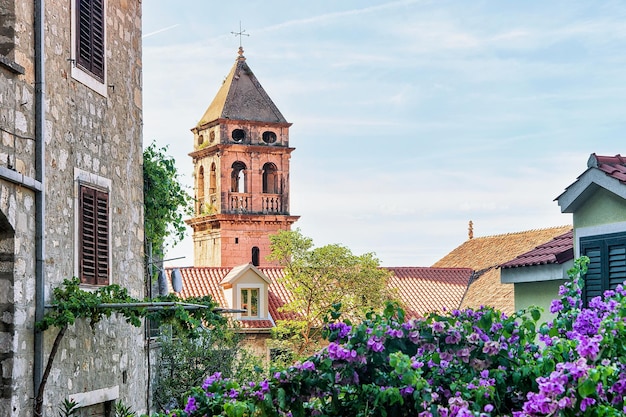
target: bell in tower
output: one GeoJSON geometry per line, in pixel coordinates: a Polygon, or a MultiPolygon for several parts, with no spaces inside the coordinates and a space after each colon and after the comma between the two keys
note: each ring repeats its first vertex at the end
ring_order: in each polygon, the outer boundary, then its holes
{"type": "Polygon", "coordinates": [[[289,129],[291,125],[286,120],[260,84],[248,65],[240,47],[238,56],[226,79],[197,125],[191,129],[194,135],[194,150],[190,154],[193,160],[195,183],[195,216],[185,222],[193,228],[194,266],[218,266],[229,267],[250,263],[256,266],[273,266],[265,258],[270,252],[269,236],[281,230],[288,230],[298,217],[289,214],[289,168],[290,156],[294,148],[289,147],[289,129]]]}

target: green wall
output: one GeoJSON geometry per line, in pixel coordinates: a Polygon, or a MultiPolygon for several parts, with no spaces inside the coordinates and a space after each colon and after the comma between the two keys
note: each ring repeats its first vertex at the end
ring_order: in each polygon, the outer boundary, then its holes
{"type": "Polygon", "coordinates": [[[600,189],[594,193],[592,197],[586,200],[584,204],[573,213],[573,220],[574,228],[588,227],[620,222],[626,221],[626,200],[604,189],[600,189]]]}
{"type": "Polygon", "coordinates": [[[545,321],[553,318],[555,316],[550,313],[550,305],[552,300],[558,297],[559,288],[566,280],[553,280],[551,281],[527,282],[515,284],[515,307],[516,311],[528,307],[532,305],[541,307],[545,310],[542,314],[541,321],[545,321]]]}

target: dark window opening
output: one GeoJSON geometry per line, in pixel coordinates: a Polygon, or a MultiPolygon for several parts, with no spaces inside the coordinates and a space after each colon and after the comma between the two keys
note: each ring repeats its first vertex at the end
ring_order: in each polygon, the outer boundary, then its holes
{"type": "Polygon", "coordinates": [[[605,290],[614,289],[618,284],[622,284],[626,279],[626,232],[596,236],[584,237],[580,239],[580,254],[590,258],[587,272],[584,278],[585,281],[583,289],[585,303],[597,296],[602,296],[605,290]]]}
{"type": "Polygon", "coordinates": [[[210,174],[209,194],[215,194],[216,192],[216,167],[215,163],[211,163],[210,174]]]}
{"type": "Polygon", "coordinates": [[[201,165],[198,171],[197,184],[197,192],[196,190],[198,208],[197,206],[197,213],[201,213],[203,211],[204,207],[204,167],[201,165]]]}
{"type": "Polygon", "coordinates": [[[253,265],[258,267],[259,266],[260,252],[259,248],[255,246],[255,247],[252,248],[252,263],[253,265]]]}
{"type": "Polygon", "coordinates": [[[244,140],[246,136],[245,131],[241,129],[234,129],[232,133],[232,139],[236,142],[240,142],[244,140]]]}
{"type": "Polygon", "coordinates": [[[231,192],[245,193],[247,188],[246,183],[246,166],[243,162],[237,161],[232,164],[231,183],[231,192]]]}
{"type": "Polygon", "coordinates": [[[273,132],[269,131],[265,131],[262,135],[262,140],[266,143],[271,144],[276,142],[277,138],[276,134],[273,132]]]}
{"type": "Polygon", "coordinates": [[[266,163],[263,167],[263,193],[279,194],[278,179],[278,174],[276,166],[272,163],[266,163]]]}
{"type": "Polygon", "coordinates": [[[203,144],[204,140],[204,136],[202,135],[198,135],[197,145],[200,146],[203,144]]]}
{"type": "Polygon", "coordinates": [[[238,244],[239,242],[239,238],[237,237],[235,237],[235,244],[238,244]]]}
{"type": "Polygon", "coordinates": [[[109,209],[108,192],[102,191],[81,185],[79,200],[79,269],[81,283],[96,285],[108,285],[109,281],[109,209]]]}
{"type": "Polygon", "coordinates": [[[76,13],[77,20],[76,25],[77,30],[76,43],[76,64],[84,70],[90,73],[97,79],[102,82],[104,81],[105,58],[104,15],[104,0],[76,0],[76,4],[77,8],[76,13]]]}

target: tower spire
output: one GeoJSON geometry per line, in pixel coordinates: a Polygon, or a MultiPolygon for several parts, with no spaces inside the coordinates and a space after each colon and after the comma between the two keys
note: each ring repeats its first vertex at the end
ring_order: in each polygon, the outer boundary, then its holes
{"type": "Polygon", "coordinates": [[[243,53],[244,51],[242,45],[242,37],[245,36],[250,36],[243,28],[242,30],[241,22],[240,20],[239,25],[239,31],[237,32],[231,32],[234,36],[238,36],[239,38],[240,43],[238,53],[240,57],[243,57],[243,53]]]}

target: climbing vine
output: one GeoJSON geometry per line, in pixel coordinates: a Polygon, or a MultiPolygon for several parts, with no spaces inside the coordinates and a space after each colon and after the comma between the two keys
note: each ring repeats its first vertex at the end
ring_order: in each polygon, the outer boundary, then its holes
{"type": "Polygon", "coordinates": [[[157,148],[155,143],[151,143],[143,152],[143,165],[144,213],[145,239],[157,251],[162,249],[166,243],[174,244],[183,239],[186,228],[183,217],[191,214],[192,199],[181,184],[180,184],[174,158],[166,154],[167,147],[157,148]]]}
{"type": "Polygon", "coordinates": [[[99,322],[115,313],[124,316],[127,322],[136,327],[141,326],[141,319],[145,317],[155,319],[164,324],[170,324],[179,330],[191,335],[201,326],[206,326],[210,327],[225,324],[225,319],[215,311],[216,305],[209,296],[194,298],[181,299],[174,294],[146,300],[141,300],[131,297],[126,289],[115,284],[101,287],[93,291],[87,291],[80,288],[80,282],[78,278],[64,280],[62,286],[53,289],[53,300],[42,320],[36,323],[37,330],[44,331],[54,327],[59,329],[52,346],[35,400],[35,416],[42,416],[44,390],[56,355],[61,342],[69,326],[73,325],[78,319],[87,319],[92,328],[99,322]],[[150,306],[159,306],[159,303],[168,303],[168,305],[151,311],[150,306]]]}

